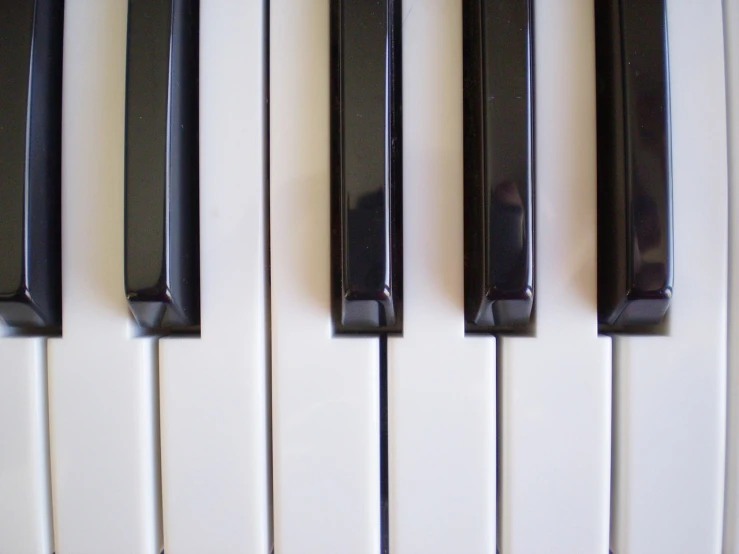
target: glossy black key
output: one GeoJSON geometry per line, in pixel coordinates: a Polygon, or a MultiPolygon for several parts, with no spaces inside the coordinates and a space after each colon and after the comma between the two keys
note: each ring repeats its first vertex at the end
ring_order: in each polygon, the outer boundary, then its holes
{"type": "Polygon", "coordinates": [[[396,332],[402,328],[401,281],[402,246],[401,241],[401,146],[401,0],[331,0],[331,145],[332,307],[335,332],[371,333],[383,331],[396,332]]]}
{"type": "Polygon", "coordinates": [[[58,334],[61,324],[61,160],[62,56],[64,3],[59,0],[0,0],[0,317],[10,326],[31,334],[58,334]]]}
{"type": "Polygon", "coordinates": [[[533,192],[533,127],[532,8],[529,0],[463,0],[463,59],[465,274],[465,319],[468,332],[525,331],[530,321],[534,298],[533,232],[532,196],[533,192]]]}
{"type": "Polygon", "coordinates": [[[199,324],[199,236],[198,197],[199,146],[198,133],[198,68],[199,6],[197,0],[129,0],[126,90],[125,187],[125,285],[129,306],[139,326],[146,332],[196,332],[199,324]]]}
{"type": "Polygon", "coordinates": [[[596,0],[596,16],[598,177],[598,302],[599,321],[603,330],[635,329],[659,324],[669,306],[673,291],[673,256],[669,81],[665,0],[634,1],[596,0]]]}

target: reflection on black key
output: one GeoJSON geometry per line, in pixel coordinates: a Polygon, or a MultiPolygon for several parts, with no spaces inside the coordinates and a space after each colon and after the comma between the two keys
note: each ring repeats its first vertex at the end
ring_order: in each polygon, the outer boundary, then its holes
{"type": "Polygon", "coordinates": [[[464,157],[465,279],[465,318],[467,331],[496,331],[525,330],[530,321],[533,302],[533,251],[532,228],[533,144],[532,12],[530,0],[463,0],[464,157]]]}
{"type": "Polygon", "coordinates": [[[673,290],[672,198],[670,147],[667,36],[665,0],[634,2],[614,0],[596,0],[598,171],[598,301],[599,322],[602,328],[617,330],[658,324],[668,309],[673,290]]]}
{"type": "Polygon", "coordinates": [[[332,303],[334,327],[337,332],[361,332],[400,331],[402,324],[401,289],[401,93],[400,0],[331,0],[331,89],[332,97],[331,146],[332,182],[331,186],[332,218],[332,303]]]}
{"type": "Polygon", "coordinates": [[[61,104],[63,27],[64,5],[61,0],[0,0],[0,316],[8,325],[33,334],[56,334],[61,330],[61,104]]]}
{"type": "Polygon", "coordinates": [[[129,0],[126,93],[125,188],[125,284],[128,303],[139,326],[148,332],[195,331],[199,323],[198,124],[198,36],[199,6],[197,0],[129,0]]]}

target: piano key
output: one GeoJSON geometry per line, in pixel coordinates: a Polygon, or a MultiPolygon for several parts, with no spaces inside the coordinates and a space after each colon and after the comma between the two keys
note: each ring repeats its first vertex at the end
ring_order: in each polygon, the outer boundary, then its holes
{"type": "Polygon", "coordinates": [[[274,0],[270,5],[270,101],[270,225],[272,408],[274,550],[283,554],[303,554],[307,552],[350,552],[354,554],[375,554],[380,551],[379,339],[374,337],[334,337],[332,330],[330,251],[330,115],[329,0],[274,0]]]}
{"type": "Polygon", "coordinates": [[[201,554],[213,552],[269,552],[271,543],[270,472],[268,422],[269,391],[266,329],[265,135],[266,3],[214,0],[201,3],[201,56],[201,211],[202,270],[201,285],[201,337],[167,338],[159,341],[160,398],[164,545],[165,552],[201,554]]]}
{"type": "Polygon", "coordinates": [[[0,551],[45,554],[53,551],[46,384],[45,341],[39,338],[11,338],[7,336],[21,331],[28,334],[48,334],[58,332],[61,323],[59,227],[60,223],[61,143],[61,83],[63,19],[63,2],[25,0],[0,3],[3,16],[0,20],[0,199],[0,315],[7,325],[0,324],[0,511],[0,551]]]}
{"type": "Polygon", "coordinates": [[[679,276],[681,289],[691,293],[672,297],[665,334],[651,337],[621,336],[614,338],[614,435],[612,525],[613,554],[668,552],[720,552],[725,489],[727,305],[727,190],[726,109],[722,1],[700,2],[669,2],[667,8],[669,42],[675,245],[675,275],[679,276]]]}
{"type": "Polygon", "coordinates": [[[723,546],[725,554],[739,554],[739,339],[739,295],[735,291],[739,290],[739,193],[739,112],[739,22],[739,2],[735,1],[724,2],[724,20],[727,91],[729,161],[729,177],[730,181],[729,198],[729,234],[730,247],[729,256],[729,326],[728,355],[729,367],[728,384],[729,388],[728,405],[727,455],[725,508],[723,546]]]}
{"type": "Polygon", "coordinates": [[[0,467],[0,552],[39,554],[48,554],[53,551],[48,432],[48,416],[46,386],[45,343],[41,338],[0,338],[0,467]]]}
{"type": "Polygon", "coordinates": [[[536,95],[536,206],[537,260],[536,319],[532,337],[503,337],[499,339],[498,413],[499,417],[499,550],[510,554],[538,552],[608,552],[609,534],[611,395],[611,338],[598,336],[596,246],[596,155],[593,3],[589,0],[543,1],[533,3],[536,89],[544,92],[536,95]]]}
{"type": "Polygon", "coordinates": [[[128,42],[126,66],[125,222],[125,250],[126,292],[129,305],[140,327],[149,332],[196,330],[199,323],[198,154],[198,0],[128,0],[128,42]]]}
{"type": "Polygon", "coordinates": [[[464,78],[465,264],[465,315],[469,332],[527,328],[533,304],[533,244],[532,227],[533,135],[531,49],[532,32],[529,0],[463,0],[464,78]]]}
{"type": "Polygon", "coordinates": [[[402,177],[401,140],[401,85],[400,0],[331,0],[331,98],[331,148],[332,246],[334,327],[337,332],[351,331],[370,332],[402,330],[401,293],[401,181],[402,177]]]}
{"type": "Polygon", "coordinates": [[[596,22],[596,51],[598,150],[598,291],[599,319],[603,329],[629,329],[659,324],[669,306],[673,288],[672,188],[671,179],[669,81],[667,42],[666,0],[647,2],[624,2],[617,0],[599,0],[595,2],[596,22]]]}
{"type": "Polygon", "coordinates": [[[496,528],[496,339],[491,336],[465,336],[463,275],[464,253],[462,67],[462,4],[460,0],[441,2],[420,2],[404,8],[404,109],[404,336],[388,336],[388,394],[389,552],[397,554],[468,552],[495,553],[496,528]]]}
{"type": "Polygon", "coordinates": [[[152,338],[134,338],[134,327],[124,294],[124,188],[123,175],[126,36],[126,2],[119,0],[67,0],[65,15],[63,106],[63,168],[62,213],[64,336],[48,340],[48,370],[54,543],[56,554],[89,554],[103,552],[114,554],[153,553],[161,551],[157,386],[152,338]]]}
{"type": "Polygon", "coordinates": [[[0,4],[3,15],[0,19],[0,199],[0,316],[8,325],[31,331],[35,334],[55,334],[61,330],[61,252],[60,237],[62,36],[63,38],[64,1],[40,0],[5,0],[0,4]]]}

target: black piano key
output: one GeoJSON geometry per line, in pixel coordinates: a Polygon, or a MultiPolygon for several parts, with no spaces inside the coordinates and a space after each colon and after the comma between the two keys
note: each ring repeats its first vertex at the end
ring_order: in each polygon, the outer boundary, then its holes
{"type": "Polygon", "coordinates": [[[61,329],[61,155],[62,65],[64,2],[59,0],[0,0],[0,317],[10,326],[31,334],[57,334],[61,329]]]}
{"type": "Polygon", "coordinates": [[[599,322],[604,330],[634,329],[658,325],[668,309],[673,291],[672,199],[667,31],[665,0],[634,2],[614,0],[596,0],[596,24],[598,179],[598,306],[599,322]]]}
{"type": "Polygon", "coordinates": [[[198,137],[199,5],[197,0],[129,0],[125,120],[126,124],[125,153],[125,284],[128,303],[139,326],[146,332],[197,332],[200,315],[199,290],[199,230],[198,203],[199,142],[198,137]]]}
{"type": "Polygon", "coordinates": [[[331,0],[331,144],[332,302],[334,329],[338,332],[398,332],[402,328],[401,281],[402,248],[401,243],[401,146],[401,2],[397,0],[331,0]]]}
{"type": "Polygon", "coordinates": [[[465,318],[467,332],[524,331],[530,322],[534,298],[533,232],[532,202],[533,188],[533,132],[532,9],[530,0],[463,0],[463,63],[465,278],[465,318]]]}

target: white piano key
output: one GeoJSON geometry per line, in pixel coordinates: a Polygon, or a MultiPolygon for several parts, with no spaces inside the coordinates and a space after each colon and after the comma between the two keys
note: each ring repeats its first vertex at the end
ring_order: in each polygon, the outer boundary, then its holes
{"type": "Polygon", "coordinates": [[[700,3],[670,0],[667,4],[669,42],[675,237],[675,287],[665,336],[647,337],[622,336],[614,339],[614,428],[612,549],[615,554],[720,552],[723,526],[726,412],[727,224],[727,168],[725,74],[721,0],[713,0],[700,3]]]}
{"type": "Polygon", "coordinates": [[[31,554],[49,554],[53,549],[50,484],[49,478],[48,415],[47,405],[45,340],[34,338],[0,338],[0,552],[31,554]]]}
{"type": "Polygon", "coordinates": [[[729,274],[729,349],[728,353],[729,367],[729,394],[728,431],[724,533],[723,546],[725,554],[739,554],[739,0],[725,0],[724,5],[724,19],[727,93],[730,196],[730,204],[729,239],[730,243],[729,258],[730,263],[729,274]]]}
{"type": "Polygon", "coordinates": [[[266,24],[262,2],[234,2],[230,0],[204,0],[200,7],[200,116],[201,338],[176,338],[160,340],[160,379],[164,546],[167,553],[245,552],[266,553],[270,552],[270,483],[269,464],[267,355],[265,300],[265,131],[264,75],[266,24]]]}
{"type": "Polygon", "coordinates": [[[609,531],[611,367],[611,341],[598,336],[596,296],[596,189],[594,37],[593,4],[589,0],[534,1],[535,117],[535,258],[536,262],[535,313],[534,337],[506,337],[499,339],[499,529],[498,544],[502,554],[607,552],[609,531]]]}
{"type": "Polygon", "coordinates": [[[379,384],[379,339],[332,337],[330,301],[329,128],[329,0],[274,0],[270,6],[270,176],[272,383],[274,502],[274,549],[281,554],[323,554],[327,552],[350,552],[354,554],[376,554],[380,549],[379,384]]]}
{"type": "Polygon", "coordinates": [[[130,314],[125,300],[123,278],[123,122],[127,2],[123,0],[67,0],[65,15],[63,102],[63,229],[63,338],[48,340],[48,363],[52,497],[56,554],[130,553],[153,554],[161,551],[159,486],[157,389],[152,340],[132,337],[130,314]]]}
{"type": "Polygon", "coordinates": [[[404,336],[388,337],[389,519],[390,551],[396,554],[467,552],[494,553],[496,529],[496,456],[495,337],[464,337],[463,261],[462,36],[461,1],[449,0],[405,6],[403,14],[403,164],[404,336]]]}

